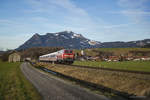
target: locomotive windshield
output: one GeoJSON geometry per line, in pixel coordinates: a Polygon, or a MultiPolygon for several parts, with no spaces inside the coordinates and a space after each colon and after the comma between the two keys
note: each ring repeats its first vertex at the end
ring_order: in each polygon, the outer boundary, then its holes
{"type": "Polygon", "coordinates": [[[73,53],[73,51],[71,50],[65,50],[64,53],[73,53]]]}

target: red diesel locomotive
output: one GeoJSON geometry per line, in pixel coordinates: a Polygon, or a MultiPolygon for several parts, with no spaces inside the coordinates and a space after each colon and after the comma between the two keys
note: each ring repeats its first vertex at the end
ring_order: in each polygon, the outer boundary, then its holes
{"type": "Polygon", "coordinates": [[[65,49],[52,53],[40,56],[39,59],[39,61],[50,62],[64,63],[69,63],[70,64],[74,62],[74,54],[73,50],[65,49]]]}

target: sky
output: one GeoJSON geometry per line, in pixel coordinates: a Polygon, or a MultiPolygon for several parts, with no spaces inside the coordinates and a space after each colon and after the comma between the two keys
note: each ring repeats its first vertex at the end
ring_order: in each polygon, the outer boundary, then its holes
{"type": "Polygon", "coordinates": [[[102,42],[119,41],[125,41],[140,40],[150,38],[150,0],[0,0],[0,50],[12,49],[16,48],[32,37],[33,34],[38,33],[43,35],[47,33],[53,33],[67,30],[72,31],[76,33],[81,34],[85,37],[94,40],[102,42]]]}

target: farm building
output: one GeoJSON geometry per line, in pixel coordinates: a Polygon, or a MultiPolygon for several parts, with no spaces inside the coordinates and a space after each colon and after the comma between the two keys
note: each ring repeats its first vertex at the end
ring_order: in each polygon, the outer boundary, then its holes
{"type": "Polygon", "coordinates": [[[9,55],[8,61],[11,62],[20,62],[21,60],[21,55],[20,57],[19,53],[13,53],[9,55]]]}

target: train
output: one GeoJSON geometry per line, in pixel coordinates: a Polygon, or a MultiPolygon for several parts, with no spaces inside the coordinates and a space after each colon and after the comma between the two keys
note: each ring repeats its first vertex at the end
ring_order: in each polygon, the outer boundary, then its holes
{"type": "Polygon", "coordinates": [[[74,62],[75,58],[74,51],[69,49],[63,49],[61,50],[60,50],[56,52],[51,53],[40,56],[39,57],[39,61],[42,62],[53,62],[57,63],[72,64],[74,62]]]}

